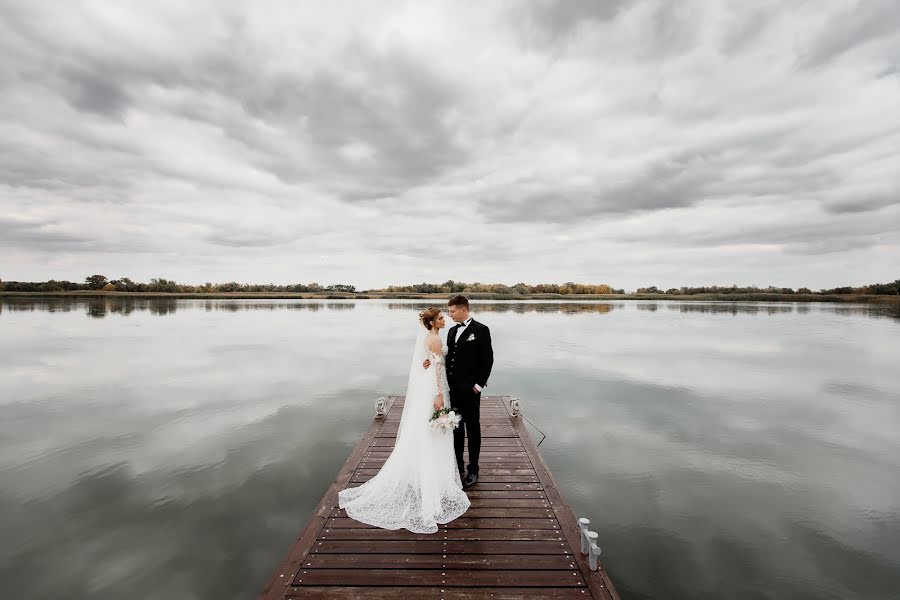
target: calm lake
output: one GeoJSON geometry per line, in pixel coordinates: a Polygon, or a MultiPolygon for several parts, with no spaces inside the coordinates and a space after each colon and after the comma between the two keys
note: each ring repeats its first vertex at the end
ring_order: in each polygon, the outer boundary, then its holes
{"type": "MultiPolygon", "coordinates": [[[[0,298],[0,598],[219,600],[256,598],[371,420],[378,396],[404,393],[421,301],[347,301],[0,298]]],[[[587,516],[598,533],[603,560],[623,599],[752,598],[897,598],[900,592],[900,323],[896,310],[871,305],[633,302],[606,303],[473,303],[472,314],[492,329],[496,363],[485,394],[518,396],[524,415],[548,436],[539,447],[577,516],[587,516]]]]}

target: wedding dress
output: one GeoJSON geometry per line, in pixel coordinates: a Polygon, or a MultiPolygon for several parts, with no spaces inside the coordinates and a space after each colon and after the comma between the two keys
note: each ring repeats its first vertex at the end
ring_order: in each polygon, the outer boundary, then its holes
{"type": "Polygon", "coordinates": [[[462,487],[455,460],[452,433],[432,429],[429,422],[434,409],[434,401],[439,391],[443,392],[445,407],[449,405],[449,391],[444,365],[447,347],[442,338],[442,353],[434,354],[427,346],[427,331],[420,323],[412,361],[405,400],[394,448],[380,470],[373,478],[358,486],[338,491],[339,505],[354,520],[381,528],[394,530],[403,528],[416,533],[434,533],[438,531],[438,525],[449,522],[463,514],[470,506],[470,502],[462,487]],[[430,359],[432,365],[426,370],[422,365],[426,357],[430,359]]]}

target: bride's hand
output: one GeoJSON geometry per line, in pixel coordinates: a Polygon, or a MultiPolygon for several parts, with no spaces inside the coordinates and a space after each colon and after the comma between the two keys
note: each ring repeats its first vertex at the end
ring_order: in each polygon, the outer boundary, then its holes
{"type": "Polygon", "coordinates": [[[423,367],[424,369],[428,369],[430,367],[430,363],[431,364],[429,359],[426,359],[423,363],[423,367]]]}
{"type": "Polygon", "coordinates": [[[443,398],[443,394],[438,394],[438,395],[434,402],[434,407],[435,411],[441,410],[443,408],[444,402],[443,398]]]}

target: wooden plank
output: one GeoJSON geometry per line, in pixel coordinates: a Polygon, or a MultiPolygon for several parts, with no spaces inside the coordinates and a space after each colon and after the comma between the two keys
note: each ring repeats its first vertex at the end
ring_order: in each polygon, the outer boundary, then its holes
{"type": "Polygon", "coordinates": [[[317,540],[427,540],[435,538],[446,540],[510,540],[563,541],[563,533],[558,530],[526,529],[441,529],[435,534],[423,534],[411,532],[405,529],[393,530],[374,528],[358,528],[354,529],[332,529],[328,533],[322,532],[317,540]]]}
{"type": "Polygon", "coordinates": [[[470,499],[481,498],[535,498],[544,499],[546,496],[542,489],[538,490],[492,490],[478,489],[481,480],[479,477],[479,483],[473,488],[466,491],[470,499]]]}
{"type": "MultiPolygon", "coordinates": [[[[481,421],[482,431],[482,437],[516,437],[516,432],[508,423],[492,422],[487,422],[481,421]],[[487,431],[494,431],[508,435],[487,435],[487,431]]],[[[396,437],[400,426],[389,425],[379,433],[378,437],[396,437]]]]}
{"type": "Polygon", "coordinates": [[[287,594],[286,598],[300,597],[321,600],[402,600],[411,599],[458,600],[469,600],[490,598],[492,600],[520,600],[525,597],[534,600],[569,600],[577,598],[582,600],[586,597],[584,588],[573,587],[555,588],[523,588],[513,587],[501,588],[495,587],[485,588],[473,587],[469,588],[408,587],[396,587],[384,586],[380,587],[320,586],[293,587],[287,594]]]}
{"type": "Polygon", "coordinates": [[[305,569],[298,573],[294,581],[294,585],[302,585],[409,586],[438,586],[449,584],[455,587],[509,586],[526,587],[585,587],[585,583],[577,570],[483,570],[447,571],[440,569],[353,569],[305,569]]]}
{"type": "MultiPolygon", "coordinates": [[[[482,448],[521,448],[522,445],[518,438],[512,438],[496,437],[486,438],[482,437],[482,448]]],[[[394,436],[376,437],[371,444],[374,447],[393,447],[396,437],[394,436]]]]}
{"type": "MultiPolygon", "coordinates": [[[[529,483],[538,481],[537,476],[533,476],[489,475],[491,474],[483,475],[479,474],[479,482],[490,482],[494,483],[505,482],[520,482],[529,483]]],[[[373,477],[373,475],[360,475],[355,477],[350,481],[353,483],[363,483],[373,477]]]]}
{"type": "Polygon", "coordinates": [[[481,518],[497,517],[502,518],[531,518],[548,517],[552,516],[552,511],[549,507],[540,509],[522,508],[470,508],[470,509],[464,513],[463,517],[481,518]]]}
{"type": "MultiPolygon", "coordinates": [[[[483,445],[480,452],[480,456],[511,456],[519,458],[523,455],[527,456],[523,446],[513,447],[495,447],[483,445]]],[[[366,451],[365,455],[379,455],[388,456],[393,450],[393,446],[371,446],[366,451]]],[[[468,448],[466,448],[463,454],[468,455],[468,448]]]]}
{"type": "Polygon", "coordinates": [[[573,557],[560,554],[506,555],[491,555],[455,554],[446,556],[439,554],[317,554],[307,557],[301,570],[309,570],[317,568],[330,568],[375,569],[400,567],[421,569],[425,568],[502,570],[529,569],[554,569],[571,570],[576,567],[573,557]]]}
{"type": "MultiPolygon", "coordinates": [[[[512,468],[529,468],[532,463],[523,461],[522,457],[527,457],[527,453],[523,452],[519,455],[510,456],[494,455],[486,455],[482,453],[479,459],[480,465],[483,467],[498,466],[502,467],[508,465],[512,468]]],[[[375,454],[362,457],[360,466],[367,465],[374,465],[383,466],[390,453],[383,454],[375,454]]],[[[464,454],[464,460],[468,462],[469,457],[464,454]]]]}
{"type": "MultiPolygon", "coordinates": [[[[533,475],[536,474],[529,463],[516,460],[512,460],[509,462],[500,462],[500,460],[487,460],[480,458],[480,473],[485,474],[489,471],[495,474],[513,474],[511,473],[500,473],[496,470],[503,469],[515,469],[524,470],[533,475]]],[[[378,458],[372,459],[363,459],[359,465],[359,469],[373,469],[377,472],[386,463],[386,459],[378,458]]]]}
{"type": "MultiPolygon", "coordinates": [[[[553,513],[551,508],[548,506],[544,508],[470,508],[464,513],[463,517],[481,518],[482,517],[507,518],[533,518],[552,517],[553,513]]],[[[333,518],[347,517],[345,511],[341,509],[335,508],[330,515],[333,518]]]]}
{"type": "Polygon", "coordinates": [[[317,542],[312,554],[333,553],[360,554],[385,553],[394,554],[438,554],[442,555],[479,554],[495,555],[517,554],[554,554],[572,556],[573,554],[566,544],[560,542],[507,540],[459,541],[453,540],[443,541],[433,536],[429,539],[417,540],[401,540],[397,539],[379,540],[325,540],[317,542]]]}
{"type": "Polygon", "coordinates": [[[495,497],[476,497],[470,496],[471,500],[470,504],[472,508],[500,507],[549,507],[550,505],[546,499],[540,498],[517,498],[495,497]]]}
{"type": "MultiPolygon", "coordinates": [[[[488,436],[482,435],[482,445],[501,446],[521,446],[522,442],[518,437],[492,436],[488,436]]],[[[396,435],[386,434],[376,436],[376,445],[380,444],[396,438],[396,435]]],[[[452,435],[448,433],[447,435],[452,435]]]]}
{"type": "MultiPolygon", "coordinates": [[[[532,478],[536,477],[533,469],[515,469],[490,466],[484,466],[479,468],[479,478],[485,477],[489,475],[527,475],[532,478]]],[[[381,469],[376,467],[362,466],[355,471],[360,475],[376,475],[381,469]]]]}
{"type": "Polygon", "coordinates": [[[487,491],[515,491],[538,492],[543,492],[540,483],[536,482],[522,483],[524,482],[488,483],[479,480],[475,489],[467,490],[467,493],[479,493],[487,491]]]}
{"type": "MultiPolygon", "coordinates": [[[[506,517],[490,517],[468,518],[462,516],[442,526],[447,529],[539,529],[559,529],[558,523],[555,518],[544,516],[535,517],[514,518],[506,517]]],[[[326,532],[329,528],[337,529],[375,528],[374,526],[363,524],[351,518],[345,517],[331,517],[326,523],[326,532]]]]}
{"type": "MultiPolygon", "coordinates": [[[[478,482],[493,483],[533,483],[538,481],[537,477],[528,477],[516,475],[478,475],[478,482]]],[[[354,484],[366,482],[374,476],[372,475],[361,475],[350,480],[354,484]]]]}
{"type": "MultiPolygon", "coordinates": [[[[482,437],[516,437],[516,432],[508,423],[490,422],[486,423],[482,421],[482,437]]],[[[378,435],[378,437],[395,437],[399,430],[399,426],[388,425],[378,435]]]]}
{"type": "MultiPolygon", "coordinates": [[[[527,454],[523,448],[515,451],[506,451],[496,452],[488,450],[482,450],[479,457],[479,463],[486,463],[490,461],[501,460],[509,460],[520,461],[527,458],[527,454]]],[[[363,456],[363,460],[386,460],[393,451],[393,447],[380,447],[376,450],[368,452],[363,456]]],[[[467,452],[464,455],[464,459],[468,460],[469,456],[467,452]]]]}
{"type": "MultiPolygon", "coordinates": [[[[503,420],[481,420],[482,432],[482,437],[495,437],[485,435],[485,430],[509,431],[514,438],[517,434],[504,416],[503,420]]],[[[393,424],[389,423],[377,434],[380,436],[390,437],[393,433],[395,437],[399,429],[399,424],[393,424]]],[[[501,436],[505,438],[510,436],[501,436]]]]}
{"type": "MultiPolygon", "coordinates": [[[[516,475],[514,474],[505,474],[491,473],[486,468],[484,472],[479,472],[479,482],[490,483],[513,483],[517,482],[522,483],[535,483],[539,482],[538,475],[533,471],[528,472],[516,475]]],[[[367,472],[358,472],[354,474],[354,479],[368,480],[377,474],[377,468],[375,473],[367,472]]],[[[370,469],[365,470],[370,472],[370,469]]]]}

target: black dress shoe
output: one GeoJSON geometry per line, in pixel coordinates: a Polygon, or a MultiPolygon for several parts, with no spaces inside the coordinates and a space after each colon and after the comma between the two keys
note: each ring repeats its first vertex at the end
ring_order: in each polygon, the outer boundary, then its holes
{"type": "Polygon", "coordinates": [[[464,481],[463,482],[463,488],[465,489],[473,486],[477,482],[478,478],[478,472],[469,472],[464,481]]]}

